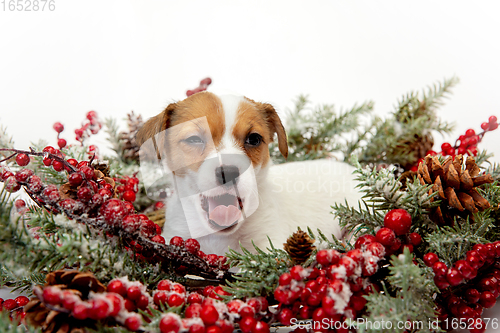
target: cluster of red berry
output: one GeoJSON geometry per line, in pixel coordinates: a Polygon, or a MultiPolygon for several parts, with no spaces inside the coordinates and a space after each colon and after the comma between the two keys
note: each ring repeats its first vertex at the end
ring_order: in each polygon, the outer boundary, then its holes
{"type": "Polygon", "coordinates": [[[24,318],[26,314],[22,308],[30,301],[26,296],[19,296],[14,299],[9,299],[3,300],[5,299],[0,298],[0,311],[8,311],[10,315],[10,319],[13,320],[15,319],[18,323],[18,324],[22,323],[24,318]]]}
{"type": "Polygon", "coordinates": [[[150,302],[144,286],[139,282],[129,282],[125,291],[125,295],[120,294],[115,292],[89,293],[88,299],[82,299],[80,292],[70,289],[62,289],[57,286],[35,287],[34,292],[41,301],[52,309],[60,312],[67,313],[76,319],[81,320],[91,319],[94,320],[103,320],[108,318],[112,318],[118,323],[124,326],[131,331],[137,331],[142,323],[141,316],[134,312],[137,308],[146,309],[150,302]],[[130,290],[130,299],[125,297],[130,290]]]}
{"type": "Polygon", "coordinates": [[[149,317],[140,315],[135,311],[139,310],[151,314],[151,309],[163,310],[165,305],[171,308],[183,308],[184,317],[169,312],[162,315],[159,324],[160,333],[177,333],[181,331],[192,333],[233,333],[234,325],[238,322],[243,333],[269,333],[269,326],[267,322],[273,317],[268,309],[268,303],[264,297],[250,298],[246,302],[239,300],[233,300],[226,304],[219,300],[221,294],[229,295],[220,287],[205,288],[201,294],[197,292],[187,292],[183,285],[167,280],[161,280],[151,296],[144,285],[139,282],[132,282],[125,278],[120,278],[110,281],[105,292],[90,292],[87,299],[82,299],[81,294],[74,290],[62,289],[57,286],[35,287],[35,293],[40,300],[54,310],[66,313],[79,320],[104,320],[111,318],[131,331],[138,331],[144,323],[150,321],[149,317]]]}
{"type": "Polygon", "coordinates": [[[176,314],[170,313],[164,314],[161,319],[159,327],[161,333],[177,333],[180,331],[187,331],[190,333],[232,333],[234,330],[234,324],[238,322],[240,330],[244,333],[269,333],[270,330],[267,322],[272,318],[267,301],[264,297],[249,298],[246,302],[239,300],[231,300],[226,304],[221,301],[220,295],[230,295],[220,287],[206,287],[203,291],[203,296],[196,292],[186,293],[180,292],[175,290],[175,284],[171,284],[164,280],[158,285],[158,289],[154,294],[154,304],[159,305],[166,302],[169,306],[178,306],[187,305],[184,312],[184,318],[176,314]],[[170,300],[175,296],[177,301],[174,303],[170,300]]]}
{"type": "Polygon", "coordinates": [[[53,147],[47,147],[43,153],[14,151],[18,154],[44,156],[44,160],[53,167],[56,162],[61,164],[61,170],[67,170],[69,188],[63,189],[51,184],[47,185],[43,184],[42,180],[29,169],[21,169],[14,174],[6,168],[0,170],[0,181],[4,181],[6,189],[12,192],[19,190],[22,184],[34,200],[41,206],[54,213],[64,212],[67,216],[81,222],[86,223],[106,232],[110,236],[115,235],[122,238],[127,248],[136,253],[136,258],[154,263],[166,260],[175,260],[181,267],[190,267],[212,277],[221,278],[227,271],[226,258],[212,254],[207,255],[199,250],[199,243],[193,239],[184,241],[179,237],[173,238],[170,245],[165,245],[165,240],[161,235],[161,228],[145,215],[141,214],[135,214],[135,209],[131,202],[135,197],[135,193],[138,189],[138,179],[134,177],[117,178],[116,182],[120,184],[114,188],[110,183],[111,179],[106,177],[98,178],[99,173],[86,161],[79,162],[73,159],[64,160],[53,147]],[[76,191],[76,198],[68,197],[67,191],[76,191]],[[123,200],[113,197],[121,196],[123,200]]]}
{"type": "Polygon", "coordinates": [[[280,310],[278,318],[283,325],[290,325],[293,318],[312,319],[315,331],[326,331],[328,327],[322,327],[323,320],[328,319],[332,322],[343,322],[348,318],[353,319],[362,314],[367,300],[362,296],[374,290],[368,278],[378,271],[378,263],[385,255],[384,246],[370,238],[366,237],[361,241],[357,242],[354,249],[341,253],[333,249],[317,251],[316,260],[319,267],[304,268],[300,266],[293,266],[289,273],[282,274],[279,279],[279,284],[274,293],[275,299],[280,302],[280,310]]]}
{"type": "Polygon", "coordinates": [[[460,136],[456,141],[454,146],[447,142],[443,143],[441,146],[441,154],[446,156],[447,155],[451,156],[468,154],[476,156],[478,151],[477,145],[482,139],[486,132],[494,130],[498,128],[497,116],[490,116],[488,122],[481,123],[482,132],[477,135],[474,129],[470,129],[466,130],[465,134],[460,136]]]}
{"type": "Polygon", "coordinates": [[[200,83],[198,87],[192,90],[187,90],[186,94],[187,96],[188,97],[194,94],[199,92],[206,91],[207,88],[212,82],[211,78],[208,77],[200,81],[200,83]]]}
{"type": "Polygon", "coordinates": [[[81,128],[75,130],[76,140],[83,144],[84,140],[88,138],[92,134],[97,134],[102,127],[102,124],[99,119],[95,111],[90,111],[86,114],[86,118],[81,128]]]}
{"type": "Polygon", "coordinates": [[[131,202],[135,202],[136,198],[136,194],[138,193],[139,189],[139,179],[135,176],[130,177],[126,176],[121,178],[114,178],[115,183],[120,184],[116,186],[114,190],[116,195],[120,198],[126,201],[131,202]]]}
{"type": "Polygon", "coordinates": [[[213,267],[217,267],[223,270],[227,270],[230,268],[227,264],[227,257],[223,256],[219,256],[215,254],[206,254],[200,250],[200,245],[197,240],[192,238],[184,240],[183,237],[175,236],[170,239],[170,245],[175,246],[180,248],[184,248],[190,253],[197,256],[206,261],[209,265],[213,267]]]}
{"type": "Polygon", "coordinates": [[[434,280],[437,287],[442,290],[441,302],[438,306],[439,318],[443,324],[449,323],[445,320],[453,317],[465,320],[471,320],[475,327],[475,332],[484,332],[484,326],[481,317],[484,308],[490,308],[494,306],[497,298],[500,294],[500,253],[500,240],[493,243],[474,245],[473,249],[467,252],[465,260],[458,260],[450,267],[440,260],[436,254],[431,252],[424,255],[423,259],[425,264],[432,269],[435,275],[434,280]]]}
{"type": "Polygon", "coordinates": [[[394,209],[387,213],[384,218],[384,226],[377,231],[375,236],[369,235],[365,235],[361,237],[356,242],[363,241],[364,237],[373,238],[380,243],[385,246],[387,256],[394,254],[402,253],[406,247],[411,253],[415,249],[413,248],[420,245],[422,241],[421,236],[416,232],[409,233],[412,223],[411,215],[405,209],[394,209]]]}

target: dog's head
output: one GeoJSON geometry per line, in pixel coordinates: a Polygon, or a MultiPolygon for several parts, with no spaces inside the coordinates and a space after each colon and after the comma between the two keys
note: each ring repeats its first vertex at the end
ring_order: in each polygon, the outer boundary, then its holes
{"type": "Polygon", "coordinates": [[[171,104],[160,114],[148,120],[138,133],[136,138],[139,145],[149,141],[154,147],[155,153],[172,173],[175,181],[175,189],[180,197],[192,236],[197,237],[216,232],[227,234],[234,233],[250,214],[254,212],[258,205],[257,181],[263,175],[270,158],[268,146],[277,133],[280,152],[286,157],[288,153],[286,135],[282,124],[274,108],[269,104],[256,102],[245,97],[235,96],[220,96],[207,92],[202,92],[193,95],[182,101],[171,104]]]}

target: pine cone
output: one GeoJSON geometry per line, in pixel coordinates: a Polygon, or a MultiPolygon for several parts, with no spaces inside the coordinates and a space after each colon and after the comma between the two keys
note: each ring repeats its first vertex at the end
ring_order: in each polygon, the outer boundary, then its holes
{"type": "Polygon", "coordinates": [[[284,243],[284,249],[290,256],[293,260],[295,264],[300,264],[306,261],[310,256],[315,249],[314,245],[313,247],[314,242],[307,233],[301,230],[297,230],[293,235],[288,238],[286,243],[284,243]]]}
{"type": "Polygon", "coordinates": [[[139,150],[140,148],[137,144],[135,137],[138,130],[142,127],[144,123],[141,115],[135,115],[133,111],[127,115],[128,119],[128,131],[120,132],[119,139],[123,148],[122,155],[125,161],[139,161],[139,150]]]}
{"type": "MultiPolygon", "coordinates": [[[[24,308],[27,323],[36,327],[41,327],[43,333],[82,333],[87,332],[86,327],[94,327],[93,321],[89,320],[78,320],[72,317],[67,310],[56,306],[47,307],[41,300],[42,289],[39,287],[35,287],[34,292],[38,297],[34,297],[24,308]]],[[[98,281],[92,273],[86,272],[60,270],[47,274],[45,287],[53,285],[76,294],[83,299],[87,299],[90,291],[97,292],[103,292],[107,289],[102,283],[98,281]]]]}
{"type": "MultiPolygon", "coordinates": [[[[479,176],[480,170],[472,156],[468,156],[464,166],[462,155],[457,155],[455,158],[449,157],[441,164],[438,157],[429,155],[425,159],[418,167],[416,174],[421,184],[434,184],[429,193],[439,192],[436,198],[442,199],[439,206],[432,209],[430,216],[432,220],[440,225],[453,225],[455,216],[468,217],[470,221],[473,221],[473,213],[484,210],[490,207],[490,203],[477,191],[476,187],[488,183],[492,183],[494,178],[489,174],[479,176]]],[[[405,177],[413,177],[411,173],[407,173],[405,177]]]]}
{"type": "Polygon", "coordinates": [[[404,151],[407,151],[409,155],[415,157],[403,166],[404,170],[408,170],[417,163],[418,160],[425,157],[428,151],[431,150],[434,144],[433,137],[431,134],[425,134],[421,135],[415,135],[415,140],[403,142],[401,146],[403,147],[404,151]]]}

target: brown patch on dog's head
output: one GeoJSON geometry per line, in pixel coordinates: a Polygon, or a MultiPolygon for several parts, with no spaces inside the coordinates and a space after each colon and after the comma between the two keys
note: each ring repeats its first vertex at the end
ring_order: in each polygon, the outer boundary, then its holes
{"type": "Polygon", "coordinates": [[[220,99],[214,94],[207,92],[202,92],[193,95],[180,102],[170,104],[163,112],[147,121],[137,134],[136,139],[139,146],[152,138],[158,158],[166,157],[169,168],[179,176],[188,169],[196,171],[202,162],[220,143],[225,129],[224,116],[220,99]]]}
{"type": "Polygon", "coordinates": [[[288,152],[288,147],[284,128],[273,106],[269,104],[256,102],[247,98],[245,102],[240,103],[235,123],[232,134],[239,146],[244,149],[254,166],[260,165],[265,166],[269,160],[269,143],[273,141],[275,132],[278,136],[278,142],[280,151],[286,159],[288,152]],[[259,145],[251,144],[257,142],[259,137],[261,138],[259,145]]]}

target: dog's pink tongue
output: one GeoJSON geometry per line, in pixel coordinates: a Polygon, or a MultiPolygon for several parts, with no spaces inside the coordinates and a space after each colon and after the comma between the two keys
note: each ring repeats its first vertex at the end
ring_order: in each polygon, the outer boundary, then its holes
{"type": "Polygon", "coordinates": [[[223,205],[219,205],[210,212],[209,219],[221,226],[229,226],[240,219],[241,215],[241,212],[236,206],[232,205],[227,206],[223,205]]]}

